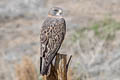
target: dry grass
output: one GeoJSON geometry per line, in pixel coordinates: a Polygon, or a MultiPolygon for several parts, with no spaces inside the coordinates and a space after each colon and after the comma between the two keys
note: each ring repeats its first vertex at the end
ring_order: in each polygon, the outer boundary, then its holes
{"type": "Polygon", "coordinates": [[[34,64],[33,64],[31,59],[28,57],[24,57],[21,64],[18,64],[15,66],[16,70],[16,75],[18,80],[38,80],[37,72],[36,72],[34,64]]]}

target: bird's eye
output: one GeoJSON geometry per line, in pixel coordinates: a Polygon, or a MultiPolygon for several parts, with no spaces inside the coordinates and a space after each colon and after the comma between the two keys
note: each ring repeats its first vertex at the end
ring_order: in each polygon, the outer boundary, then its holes
{"type": "Polygon", "coordinates": [[[58,12],[58,10],[56,9],[53,11],[58,12]]]}

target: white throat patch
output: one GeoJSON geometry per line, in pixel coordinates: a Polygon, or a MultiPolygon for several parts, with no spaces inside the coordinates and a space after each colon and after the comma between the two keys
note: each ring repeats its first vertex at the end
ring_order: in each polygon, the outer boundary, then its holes
{"type": "Polygon", "coordinates": [[[59,15],[57,16],[61,15],[62,11],[63,10],[59,10],[59,12],[55,15],[59,15]]]}

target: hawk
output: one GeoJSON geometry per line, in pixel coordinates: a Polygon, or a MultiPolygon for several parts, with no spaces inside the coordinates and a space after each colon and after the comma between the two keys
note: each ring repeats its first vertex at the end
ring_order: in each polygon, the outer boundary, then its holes
{"type": "Polygon", "coordinates": [[[50,64],[52,64],[52,62],[61,46],[62,43],[64,39],[66,32],[66,24],[64,18],[62,17],[63,11],[61,8],[57,7],[53,7],[53,9],[52,7],[48,13],[48,16],[44,22],[41,28],[40,39],[40,54],[41,52],[40,59],[40,73],[43,75],[47,75],[48,71],[50,67],[50,64]]]}

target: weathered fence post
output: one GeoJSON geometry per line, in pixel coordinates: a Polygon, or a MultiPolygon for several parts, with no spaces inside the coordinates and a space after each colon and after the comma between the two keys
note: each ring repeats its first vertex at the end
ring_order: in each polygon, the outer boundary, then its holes
{"type": "Polygon", "coordinates": [[[70,56],[70,59],[69,59],[67,64],[67,55],[65,54],[57,54],[55,60],[54,65],[51,65],[51,70],[49,75],[47,75],[43,76],[43,80],[67,80],[67,70],[69,62],[71,58],[70,56]]]}

